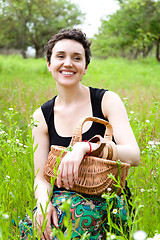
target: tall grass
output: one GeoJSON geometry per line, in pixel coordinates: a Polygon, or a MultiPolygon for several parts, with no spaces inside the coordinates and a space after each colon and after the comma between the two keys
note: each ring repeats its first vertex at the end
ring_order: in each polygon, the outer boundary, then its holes
{"type": "MultiPolygon", "coordinates": [[[[30,117],[36,108],[40,106],[46,101],[51,98],[57,93],[54,80],[47,70],[45,59],[23,59],[19,56],[0,56],[0,144],[1,148],[0,159],[1,177],[0,194],[1,198],[0,203],[0,239],[19,239],[18,220],[24,218],[26,211],[32,217],[32,210],[35,204],[33,188],[34,173],[33,168],[33,156],[31,132],[31,127],[28,127],[31,121],[30,117]],[[15,222],[15,227],[12,222],[13,218],[15,222]]],[[[106,60],[93,59],[89,66],[87,74],[82,81],[83,84],[107,89],[117,92],[123,100],[127,110],[132,127],[141,150],[141,161],[139,166],[130,170],[128,181],[132,194],[133,201],[142,206],[139,211],[138,216],[139,221],[134,226],[134,230],[144,230],[150,237],[154,236],[156,230],[160,232],[160,182],[159,178],[160,126],[159,114],[160,68],[159,64],[152,58],[130,61],[119,58],[110,58],[106,60]]]]}

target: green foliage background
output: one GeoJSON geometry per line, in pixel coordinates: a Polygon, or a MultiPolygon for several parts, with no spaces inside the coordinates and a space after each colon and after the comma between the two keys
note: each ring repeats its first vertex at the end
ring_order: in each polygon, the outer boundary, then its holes
{"type": "Polygon", "coordinates": [[[119,1],[120,9],[113,14],[102,19],[100,27],[98,33],[93,37],[94,52],[96,55],[101,57],[118,56],[126,57],[131,59],[135,59],[139,56],[145,57],[149,54],[154,55],[160,62],[160,54],[159,50],[160,44],[160,34],[159,36],[160,28],[159,24],[160,20],[160,1],[150,0],[123,0],[119,1]]]}
{"type": "MultiPolygon", "coordinates": [[[[0,203],[1,208],[0,215],[0,236],[5,239],[19,239],[19,232],[17,227],[14,228],[12,223],[13,217],[17,225],[20,219],[24,218],[26,212],[32,217],[32,210],[35,205],[33,187],[34,174],[33,167],[33,155],[31,133],[31,128],[27,126],[32,122],[30,117],[36,109],[41,106],[44,102],[50,99],[57,93],[54,80],[48,71],[45,59],[24,59],[20,56],[0,56],[0,145],[1,149],[0,160],[1,177],[0,194],[1,198],[0,203]]],[[[131,168],[128,178],[128,183],[132,193],[133,202],[138,205],[144,206],[139,209],[137,217],[138,223],[134,223],[134,231],[139,230],[144,230],[150,237],[154,236],[156,230],[159,231],[160,227],[160,217],[159,213],[160,207],[159,157],[160,149],[160,135],[159,100],[160,83],[159,79],[160,73],[159,63],[153,58],[142,59],[129,61],[121,58],[109,58],[106,60],[92,59],[86,76],[82,81],[83,85],[104,88],[118,93],[124,102],[127,110],[130,122],[141,150],[141,161],[139,166],[131,168]]]]}

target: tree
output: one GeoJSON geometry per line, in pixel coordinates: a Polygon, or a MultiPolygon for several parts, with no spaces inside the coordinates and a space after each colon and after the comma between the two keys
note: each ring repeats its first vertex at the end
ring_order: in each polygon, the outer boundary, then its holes
{"type": "Polygon", "coordinates": [[[35,48],[36,52],[36,57],[41,57],[43,53],[43,47],[47,40],[58,31],[62,28],[67,28],[79,25],[82,21],[84,16],[80,11],[76,5],[71,3],[67,0],[20,0],[0,0],[0,8],[1,6],[0,18],[2,29],[0,35],[0,41],[1,39],[0,47],[4,46],[17,48],[22,49],[22,53],[24,57],[27,46],[31,46],[35,48]]]}
{"type": "Polygon", "coordinates": [[[135,58],[139,55],[146,57],[152,49],[155,44],[156,46],[156,52],[157,60],[159,60],[159,52],[160,30],[160,24],[159,26],[160,18],[160,1],[148,0],[118,0],[120,4],[120,8],[117,12],[110,16],[108,16],[102,20],[101,25],[99,32],[94,39],[94,50],[98,52],[99,50],[99,43],[102,50],[103,48],[103,55],[109,56],[109,54],[114,55],[131,56],[135,58]]]}

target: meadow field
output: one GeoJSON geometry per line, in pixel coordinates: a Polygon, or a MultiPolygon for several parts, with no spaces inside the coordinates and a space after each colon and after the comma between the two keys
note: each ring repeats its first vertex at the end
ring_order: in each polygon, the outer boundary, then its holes
{"type": "MultiPolygon", "coordinates": [[[[33,218],[32,211],[36,203],[34,197],[33,185],[34,177],[33,155],[31,129],[33,124],[32,117],[33,112],[45,102],[53,97],[56,93],[55,83],[51,75],[48,71],[45,59],[24,59],[20,56],[0,56],[0,145],[1,149],[0,154],[0,182],[0,239],[20,239],[20,235],[18,227],[19,220],[24,218],[26,213],[33,218]]],[[[132,200],[136,215],[132,222],[132,228],[129,238],[124,236],[120,238],[115,236],[115,239],[133,239],[133,233],[139,230],[146,232],[148,238],[153,238],[156,234],[160,234],[160,178],[159,174],[160,168],[160,120],[159,116],[160,90],[160,64],[153,58],[141,59],[129,61],[130,60],[119,58],[110,58],[103,60],[93,58],[89,67],[86,75],[82,81],[83,85],[108,89],[119,94],[125,105],[128,113],[129,119],[141,151],[141,159],[139,167],[131,167],[127,180],[132,194],[132,200]]],[[[112,239],[108,235],[108,239],[112,239]]]]}

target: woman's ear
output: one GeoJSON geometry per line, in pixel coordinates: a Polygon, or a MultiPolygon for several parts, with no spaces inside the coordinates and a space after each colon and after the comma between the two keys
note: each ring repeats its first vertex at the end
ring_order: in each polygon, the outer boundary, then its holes
{"type": "Polygon", "coordinates": [[[50,64],[47,60],[47,67],[49,72],[51,72],[51,69],[50,64]]]}
{"type": "Polygon", "coordinates": [[[88,67],[88,65],[85,69],[83,74],[85,75],[87,71],[88,67]]]}

